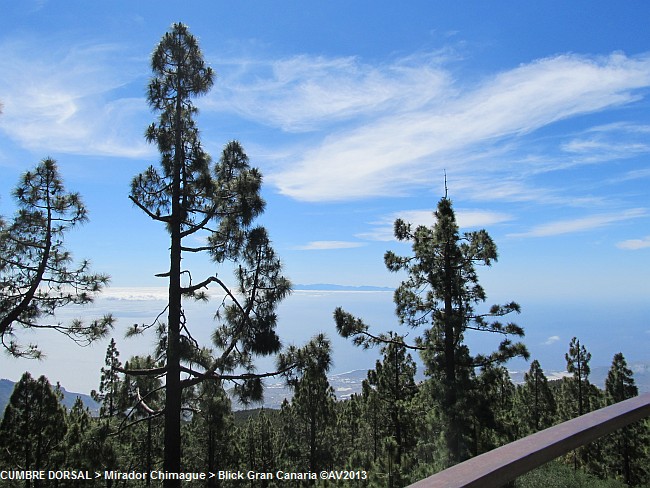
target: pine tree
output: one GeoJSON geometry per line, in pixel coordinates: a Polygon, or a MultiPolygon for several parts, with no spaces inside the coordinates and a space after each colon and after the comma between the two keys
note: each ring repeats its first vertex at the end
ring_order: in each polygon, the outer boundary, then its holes
{"type": "Polygon", "coordinates": [[[35,169],[24,174],[14,192],[19,210],[10,225],[0,219],[0,339],[4,348],[12,355],[39,358],[41,353],[35,344],[23,346],[16,339],[17,329],[48,328],[64,334],[80,344],[85,345],[106,335],[112,326],[113,318],[109,315],[86,324],[77,319],[68,325],[47,322],[59,308],[72,304],[81,305],[91,303],[94,297],[110,280],[107,275],[91,273],[89,261],[83,261],[77,266],[73,266],[71,253],[64,248],[65,235],[72,229],[88,220],[87,212],[79,194],[66,192],[54,160],[47,157],[35,169]]]}
{"type": "Polygon", "coordinates": [[[278,455],[277,455],[279,467],[285,471],[299,471],[304,465],[303,453],[304,453],[302,444],[306,434],[295,410],[286,398],[281,404],[279,416],[279,436],[278,455]]]}
{"type": "MultiPolygon", "coordinates": [[[[602,396],[601,391],[589,382],[591,355],[575,336],[570,342],[569,351],[565,356],[567,363],[567,371],[574,376],[564,379],[561,390],[562,399],[558,403],[558,409],[562,421],[571,419],[587,413],[600,407],[599,403],[602,396]]],[[[574,470],[580,465],[597,475],[602,475],[603,466],[601,462],[602,456],[602,441],[598,440],[586,446],[579,448],[567,457],[567,461],[573,460],[574,470]]]]}
{"type": "Polygon", "coordinates": [[[67,416],[67,429],[64,442],[66,457],[66,469],[71,470],[85,470],[92,471],[98,468],[98,460],[102,459],[102,465],[104,465],[107,453],[104,449],[97,449],[97,445],[98,437],[93,425],[93,420],[89,410],[83,403],[79,397],[77,397],[73,406],[67,416]]]}
{"type": "Polygon", "coordinates": [[[554,396],[548,385],[548,381],[538,360],[533,360],[529,370],[524,376],[524,384],[517,389],[518,410],[522,427],[521,435],[528,435],[551,426],[554,418],[556,407],[554,396]]]}
{"type": "MultiPolygon", "coordinates": [[[[178,473],[181,469],[181,413],[183,406],[183,391],[205,380],[238,380],[234,390],[245,400],[258,399],[262,392],[260,375],[255,374],[254,356],[277,353],[281,344],[275,330],[276,320],[275,307],[290,291],[290,283],[281,276],[281,265],[272,248],[266,231],[260,227],[252,227],[252,221],[264,210],[264,202],[260,196],[261,174],[251,167],[241,145],[235,141],[227,144],[218,163],[213,165],[209,156],[202,148],[194,118],[197,112],[191,98],[207,93],[213,84],[214,73],[205,63],[197,42],[184,24],[174,24],[155,49],[152,56],[153,77],[149,85],[148,102],[159,115],[158,122],[151,125],[146,134],[148,141],[156,143],[161,154],[161,172],[152,166],[133,180],[130,197],[134,204],[152,219],[165,225],[170,237],[169,269],[158,276],[168,278],[167,324],[158,321],[132,329],[133,334],[154,327],[158,327],[159,349],[164,363],[162,367],[129,372],[133,375],[165,375],[164,437],[164,471],[178,473]],[[183,298],[207,300],[206,287],[215,282],[226,296],[216,316],[221,324],[212,336],[217,352],[200,347],[192,337],[183,306],[183,298]],[[191,271],[182,267],[183,255],[206,252],[216,264],[233,261],[237,286],[230,287],[217,273],[197,281],[191,271]],[[203,239],[204,245],[196,245],[203,239]]],[[[165,486],[180,486],[180,480],[165,480],[165,486]]]]}
{"type": "MultiPolygon", "coordinates": [[[[632,486],[641,484],[648,479],[650,472],[647,467],[647,454],[643,449],[650,444],[650,430],[644,422],[637,422],[614,433],[607,439],[610,446],[607,450],[613,471],[621,476],[626,484],[632,486]]],[[[622,353],[617,353],[614,357],[605,384],[607,403],[612,404],[623,401],[638,395],[638,389],[635,384],[633,373],[628,367],[625,359],[622,353]]]]}
{"type": "MultiPolygon", "coordinates": [[[[216,472],[220,470],[227,470],[236,464],[236,456],[233,448],[234,438],[234,424],[230,400],[220,383],[215,381],[201,383],[198,387],[197,397],[195,401],[191,419],[187,428],[189,459],[190,466],[197,472],[216,472]]],[[[209,478],[205,486],[212,487],[218,486],[218,478],[209,478]]]]}
{"type": "Polygon", "coordinates": [[[107,349],[105,359],[105,367],[101,367],[101,376],[99,390],[95,390],[91,391],[91,395],[94,400],[101,403],[100,412],[100,417],[105,418],[111,418],[123,412],[125,407],[121,393],[122,384],[119,371],[122,365],[119,359],[119,354],[115,341],[112,337],[107,349]]]}
{"type": "Polygon", "coordinates": [[[368,372],[368,382],[375,390],[382,409],[382,423],[386,431],[387,436],[394,438],[394,459],[398,469],[401,465],[403,454],[410,448],[414,439],[413,422],[410,410],[410,403],[416,393],[415,377],[416,365],[403,343],[403,337],[391,333],[390,338],[392,342],[385,344],[381,350],[383,357],[381,361],[377,361],[375,369],[368,372]]]}
{"type": "Polygon", "coordinates": [[[578,409],[576,414],[579,416],[590,411],[589,404],[589,383],[588,378],[590,374],[590,369],[589,362],[591,359],[591,355],[575,336],[570,342],[569,351],[565,356],[567,363],[567,371],[573,374],[573,383],[578,391],[576,396],[578,409]]]}
{"type": "Polygon", "coordinates": [[[368,452],[372,442],[367,434],[369,427],[364,417],[364,404],[361,394],[352,394],[349,398],[336,402],[336,436],[337,442],[336,457],[334,461],[334,466],[341,466],[348,470],[369,469],[372,453],[368,452]]]}
{"type": "MultiPolygon", "coordinates": [[[[513,323],[503,324],[497,320],[490,322],[490,317],[499,317],[521,310],[516,302],[492,306],[487,313],[477,313],[473,308],[486,300],[486,295],[478,280],[475,265],[491,265],[497,258],[496,245],[484,229],[460,235],[451,201],[446,196],[439,201],[433,227],[419,226],[415,229],[400,219],[395,222],[394,230],[397,240],[412,242],[413,256],[401,257],[388,250],[384,258],[388,270],[392,272],[404,271],[408,276],[395,291],[396,312],[401,324],[414,328],[424,327],[424,331],[410,347],[420,351],[426,368],[425,373],[432,378],[435,388],[433,402],[439,403],[439,413],[445,417],[442,422],[447,453],[446,465],[455,463],[467,457],[469,453],[467,441],[470,434],[471,419],[465,414],[471,410],[467,393],[473,389],[475,368],[490,364],[500,364],[515,356],[528,357],[526,347],[521,343],[512,343],[510,336],[524,336],[523,329],[513,323]],[[492,333],[504,337],[497,350],[492,353],[472,356],[464,342],[466,333],[471,331],[492,333]]],[[[334,315],[338,332],[344,337],[352,337],[356,344],[366,347],[391,340],[385,335],[372,335],[366,324],[339,308],[334,315]]]]}
{"type": "Polygon", "coordinates": [[[477,378],[477,386],[472,394],[474,407],[473,409],[475,417],[474,426],[474,444],[471,454],[477,455],[514,440],[514,423],[511,415],[514,398],[515,388],[508,371],[504,366],[485,365],[481,370],[481,374],[477,378]]]}
{"type": "Polygon", "coordinates": [[[278,369],[285,369],[286,365],[294,364],[298,365],[287,373],[287,382],[293,390],[294,394],[291,404],[291,409],[295,412],[297,420],[303,425],[304,437],[304,447],[302,452],[306,453],[306,457],[303,461],[310,471],[317,472],[325,468],[330,467],[333,459],[333,448],[332,427],[336,425],[335,410],[335,399],[334,390],[330,385],[326,375],[331,365],[331,343],[323,334],[319,334],[301,349],[290,348],[286,354],[280,354],[278,361],[278,369]]]}
{"type": "MultiPolygon", "coordinates": [[[[121,435],[116,439],[115,434],[124,419],[125,412],[128,404],[125,394],[125,384],[119,371],[122,365],[119,359],[119,353],[114,339],[112,338],[106,349],[105,366],[100,369],[101,373],[99,389],[91,391],[91,397],[100,404],[99,416],[101,420],[92,428],[95,443],[87,446],[87,451],[97,455],[93,467],[111,470],[118,468],[118,450],[123,454],[120,444],[125,445],[125,438],[121,435]]],[[[105,484],[109,488],[113,486],[113,480],[107,479],[105,484]]],[[[82,444],[88,444],[85,436],[80,436],[82,444]]],[[[70,419],[84,419],[80,414],[70,419]]],[[[73,425],[78,425],[76,421],[73,425]]]]}
{"type": "MultiPolygon", "coordinates": [[[[160,377],[145,375],[131,375],[126,373],[119,391],[119,403],[126,406],[125,410],[125,417],[121,420],[119,428],[121,444],[129,448],[128,458],[130,463],[130,468],[146,472],[151,471],[159,458],[161,417],[164,404],[164,390],[160,377]],[[124,427],[130,425],[129,429],[124,427]]],[[[149,371],[163,368],[162,362],[157,362],[150,356],[145,357],[135,356],[130,358],[125,365],[125,371],[149,371]]],[[[151,479],[146,479],[148,487],[151,479]]]]}
{"type": "MultiPolygon", "coordinates": [[[[277,463],[276,432],[271,420],[263,408],[258,416],[250,417],[244,431],[245,453],[245,469],[261,473],[275,472],[279,467],[277,463]]],[[[265,479],[263,480],[250,480],[249,485],[254,488],[266,488],[272,486],[277,486],[277,484],[270,480],[265,479]]],[[[284,468],[290,471],[291,469],[284,468]]]]}
{"type": "Polygon", "coordinates": [[[362,394],[364,410],[363,415],[369,434],[370,441],[368,446],[371,450],[371,460],[374,462],[378,461],[382,440],[385,436],[385,420],[382,416],[381,401],[378,393],[376,389],[372,388],[368,379],[362,381],[362,394]]]}
{"type": "Polygon", "coordinates": [[[632,371],[627,367],[627,363],[622,353],[618,353],[614,355],[611,367],[605,382],[605,388],[607,396],[607,403],[611,404],[620,402],[638,395],[638,389],[635,384],[632,371]]]}
{"type": "MultiPolygon", "coordinates": [[[[66,418],[64,408],[60,405],[58,397],[46,377],[42,376],[35,381],[27,371],[15,386],[0,425],[0,458],[4,458],[4,464],[23,471],[58,469],[63,456],[63,442],[66,432],[66,418]]],[[[25,486],[30,486],[30,480],[26,480],[25,486]]]]}

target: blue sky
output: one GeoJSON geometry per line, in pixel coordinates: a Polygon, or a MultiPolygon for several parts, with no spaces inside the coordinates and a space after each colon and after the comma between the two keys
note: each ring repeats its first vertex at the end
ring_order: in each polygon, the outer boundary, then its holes
{"type": "MultiPolygon", "coordinates": [[[[264,175],[267,210],[260,222],[266,225],[292,282],[396,286],[401,278],[384,270],[383,254],[388,248],[406,254],[409,248],[392,240],[392,223],[397,216],[416,223],[432,223],[431,211],[444,193],[443,174],[447,173],[449,193],[464,231],[485,227],[499,245],[500,261],[480,274],[490,303],[513,299],[533,308],[585,316],[599,306],[634,314],[641,341],[650,342],[650,324],[640,322],[648,313],[650,258],[650,30],[650,5],[645,2],[565,1],[533,2],[395,2],[373,1],[179,2],[157,1],[65,2],[0,0],[0,103],[0,213],[8,217],[14,211],[10,193],[20,174],[48,155],[57,160],[68,188],[82,193],[92,220],[67,239],[76,257],[89,257],[97,270],[111,274],[114,289],[165,285],[152,275],[165,270],[168,245],[163,229],[148,220],[127,198],[131,178],[159,159],[154,147],[145,143],[143,131],[154,119],[144,99],[151,51],[172,22],[183,21],[199,39],[206,59],[218,75],[212,92],[196,101],[204,145],[215,159],[226,142],[237,138],[264,175]]],[[[565,350],[572,333],[548,331],[547,338],[559,337],[565,350]]],[[[605,331],[612,323],[594,323],[594,330],[605,331]]]]}

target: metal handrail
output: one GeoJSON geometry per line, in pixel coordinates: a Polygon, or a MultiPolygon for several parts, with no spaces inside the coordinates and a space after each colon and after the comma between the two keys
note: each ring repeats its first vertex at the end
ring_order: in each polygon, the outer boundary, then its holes
{"type": "Polygon", "coordinates": [[[548,462],[566,453],[634,422],[650,416],[650,392],[636,397],[611,405],[549,428],[477,456],[415,483],[407,488],[455,488],[466,487],[497,488],[527,472],[548,462]]]}

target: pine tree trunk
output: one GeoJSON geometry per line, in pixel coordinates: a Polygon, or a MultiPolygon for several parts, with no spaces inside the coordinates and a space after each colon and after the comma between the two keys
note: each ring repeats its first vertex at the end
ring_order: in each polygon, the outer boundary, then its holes
{"type": "MultiPolygon", "coordinates": [[[[167,348],[166,394],[165,403],[165,447],[163,467],[166,472],[177,473],[181,472],[181,413],[180,352],[181,289],[181,169],[184,162],[182,123],[181,115],[182,111],[181,96],[177,93],[176,106],[175,148],[172,189],[172,209],[170,227],[171,240],[170,259],[168,327],[167,348]]],[[[164,484],[165,488],[180,488],[181,480],[165,480],[164,484]]],[[[182,85],[178,80],[178,86],[182,85]]]]}
{"type": "Polygon", "coordinates": [[[448,424],[446,428],[446,440],[448,451],[448,460],[451,465],[458,463],[460,460],[460,448],[459,429],[456,408],[456,383],[455,378],[456,372],[454,335],[455,335],[453,315],[452,276],[451,255],[451,244],[447,243],[445,247],[444,267],[445,281],[444,303],[445,311],[444,323],[445,335],[444,339],[445,383],[444,415],[448,418],[448,424]]]}

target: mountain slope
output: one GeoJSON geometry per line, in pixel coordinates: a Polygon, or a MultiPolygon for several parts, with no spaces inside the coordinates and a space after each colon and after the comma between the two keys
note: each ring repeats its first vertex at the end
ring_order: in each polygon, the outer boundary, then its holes
{"type": "MultiPolygon", "coordinates": [[[[92,414],[95,415],[99,412],[99,404],[92,399],[89,395],[73,392],[69,392],[62,387],[61,390],[64,396],[62,404],[69,410],[71,409],[75,402],[77,397],[80,397],[85,406],[89,408],[92,414]]],[[[7,379],[0,379],[0,417],[4,415],[4,411],[9,401],[15,385],[15,383],[7,379]]]]}

